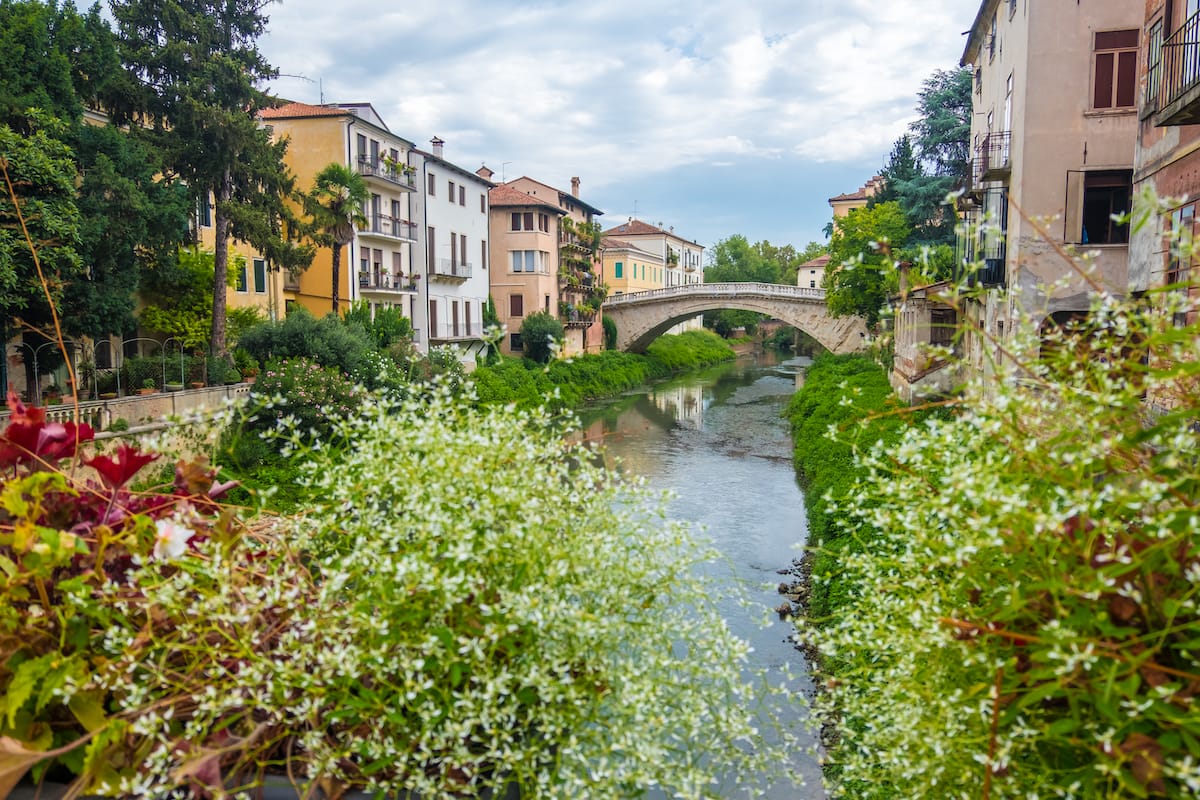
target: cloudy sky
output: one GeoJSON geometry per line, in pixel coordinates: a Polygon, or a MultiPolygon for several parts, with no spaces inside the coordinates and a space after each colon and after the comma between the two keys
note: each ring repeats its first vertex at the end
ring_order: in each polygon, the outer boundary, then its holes
{"type": "Polygon", "coordinates": [[[446,140],[446,158],[473,170],[483,163],[508,179],[525,175],[568,190],[571,175],[582,178],[582,198],[603,209],[606,228],[631,216],[675,226],[677,232],[707,245],[732,234],[800,246],[819,238],[830,217],[827,197],[855,189],[883,165],[891,145],[911,121],[920,84],[933,70],[955,67],[980,0],[595,0],[588,2],[557,0],[445,0],[396,4],[358,0],[283,0],[268,7],[271,28],[260,46],[279,72],[308,78],[282,77],[271,87],[277,94],[303,102],[371,101],[393,131],[425,148],[435,134],[446,140]]]}

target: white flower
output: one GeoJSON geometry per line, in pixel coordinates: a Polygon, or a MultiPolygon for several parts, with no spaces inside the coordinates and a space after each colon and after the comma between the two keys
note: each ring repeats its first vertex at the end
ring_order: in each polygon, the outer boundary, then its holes
{"type": "Polygon", "coordinates": [[[187,543],[196,533],[174,519],[161,519],[156,522],[156,530],[155,545],[153,553],[154,557],[161,560],[178,558],[185,552],[187,543]]]}

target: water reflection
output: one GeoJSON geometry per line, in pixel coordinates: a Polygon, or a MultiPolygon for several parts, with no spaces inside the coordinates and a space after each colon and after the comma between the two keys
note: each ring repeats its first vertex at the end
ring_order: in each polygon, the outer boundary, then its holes
{"type": "MultiPolygon", "coordinates": [[[[697,523],[727,559],[717,577],[742,586],[756,611],[731,603],[722,609],[733,631],[753,644],[756,666],[779,670],[786,665],[801,677],[792,688],[807,693],[811,688],[801,657],[788,640],[792,630],[788,622],[774,621],[764,629],[760,624],[781,599],[774,589],[781,579],[777,571],[790,565],[807,533],[803,496],[796,484],[791,461],[791,442],[782,412],[809,360],[763,354],[630,394],[583,413],[579,436],[604,447],[606,460],[624,470],[645,477],[655,489],[669,489],[676,495],[668,510],[672,517],[697,523]]],[[[816,762],[797,752],[790,767],[806,785],[777,786],[759,797],[793,800],[824,797],[816,762]]],[[[803,707],[784,712],[795,717],[797,728],[804,725],[803,707]]],[[[728,786],[726,797],[747,797],[750,793],[728,786]]]]}

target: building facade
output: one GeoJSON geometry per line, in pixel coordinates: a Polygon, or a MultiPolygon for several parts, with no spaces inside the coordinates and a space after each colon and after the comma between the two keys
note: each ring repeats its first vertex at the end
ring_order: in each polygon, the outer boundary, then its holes
{"type": "Polygon", "coordinates": [[[963,353],[966,369],[987,375],[995,368],[1004,340],[1020,314],[1037,324],[1061,323],[1087,313],[1095,283],[1119,295],[1128,290],[1128,228],[1113,217],[1130,210],[1137,117],[1136,67],[1143,8],[1126,0],[1098,0],[1084,4],[1030,2],[1026,0],[982,0],[969,32],[961,63],[973,71],[972,178],[962,202],[972,232],[962,243],[962,259],[983,264],[968,280],[989,289],[1009,289],[1008,295],[989,291],[983,301],[967,303],[963,353]],[[1090,254],[1091,276],[1084,277],[1064,250],[1090,254]]]}
{"type": "Polygon", "coordinates": [[[600,279],[600,228],[594,219],[604,213],[579,197],[579,178],[572,178],[572,191],[565,192],[526,176],[495,186],[489,193],[491,208],[491,286],[497,314],[506,331],[501,351],[516,356],[524,352],[519,331],[525,315],[543,311],[559,318],[565,327],[565,355],[600,351],[604,343],[599,308],[608,291],[600,279]]]}
{"type": "Polygon", "coordinates": [[[666,287],[684,285],[703,282],[704,246],[675,234],[673,227],[666,229],[633,218],[604,232],[604,236],[628,243],[642,250],[656,254],[662,261],[664,269],[661,281],[656,285],[666,287]]]}
{"type": "MultiPolygon", "coordinates": [[[[296,176],[298,189],[309,190],[317,174],[330,163],[342,164],[361,174],[371,193],[363,212],[366,222],[342,251],[339,292],[342,313],[354,302],[365,301],[373,308],[396,307],[411,321],[419,308],[420,267],[415,260],[415,250],[421,231],[413,219],[413,198],[418,190],[414,169],[408,161],[414,144],[392,133],[370,104],[311,105],[294,103],[263,111],[260,118],[273,129],[274,135],[290,140],[285,160],[296,176]]],[[[332,311],[332,255],[329,248],[318,248],[312,265],[299,276],[285,276],[285,303],[300,305],[319,317],[332,311]]]]}
{"type": "MultiPolygon", "coordinates": [[[[1135,195],[1148,187],[1169,204],[1167,214],[1132,232],[1130,246],[1130,282],[1136,290],[1177,284],[1181,291],[1196,292],[1192,258],[1167,245],[1166,235],[1172,228],[1188,241],[1194,240],[1200,194],[1200,0],[1146,0],[1142,30],[1143,44],[1140,63],[1142,94],[1135,154],[1134,185],[1135,195]]],[[[1181,324],[1194,321],[1194,314],[1181,313],[1176,321],[1181,324]]]]}
{"type": "Polygon", "coordinates": [[[469,171],[450,162],[444,156],[444,140],[434,137],[429,151],[413,149],[408,153],[420,190],[413,195],[413,217],[422,232],[414,243],[415,261],[423,275],[418,284],[418,299],[413,314],[414,328],[422,333],[418,338],[430,346],[449,345],[459,346],[462,360],[473,363],[483,336],[483,312],[489,296],[489,232],[490,210],[488,193],[495,184],[480,174],[469,171]]]}

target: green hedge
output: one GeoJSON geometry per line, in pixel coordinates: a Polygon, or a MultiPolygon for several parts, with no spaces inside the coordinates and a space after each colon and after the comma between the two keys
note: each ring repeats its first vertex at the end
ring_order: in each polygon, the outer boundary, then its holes
{"type": "Polygon", "coordinates": [[[645,355],[608,351],[556,361],[546,366],[524,359],[505,359],[496,365],[478,367],[472,376],[476,393],[481,403],[514,403],[523,408],[544,404],[556,409],[572,407],[586,401],[614,395],[675,372],[703,367],[733,359],[736,354],[720,337],[705,331],[690,331],[683,334],[662,337],[652,344],[645,355]]]}

